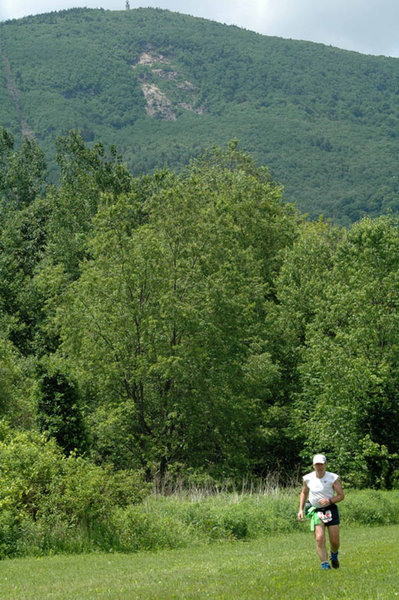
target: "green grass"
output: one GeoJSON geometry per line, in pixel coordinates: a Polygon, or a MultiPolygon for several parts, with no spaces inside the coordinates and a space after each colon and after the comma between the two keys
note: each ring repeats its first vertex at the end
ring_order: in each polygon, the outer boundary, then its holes
{"type": "Polygon", "coordinates": [[[329,599],[340,600],[374,599],[389,600],[399,597],[399,573],[397,564],[399,526],[342,528],[341,570],[322,572],[315,552],[313,536],[304,525],[305,531],[245,542],[230,542],[154,553],[120,554],[100,554],[7,560],[0,563],[0,597],[4,600],[71,600],[196,599],[211,598],[215,600],[329,599]]]}

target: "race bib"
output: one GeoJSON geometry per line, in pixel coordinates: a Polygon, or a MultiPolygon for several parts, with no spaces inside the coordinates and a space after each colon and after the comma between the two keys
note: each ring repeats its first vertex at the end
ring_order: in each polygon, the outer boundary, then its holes
{"type": "Polygon", "coordinates": [[[328,523],[333,519],[331,510],[328,510],[324,512],[323,511],[319,511],[317,514],[323,523],[328,523]]]}

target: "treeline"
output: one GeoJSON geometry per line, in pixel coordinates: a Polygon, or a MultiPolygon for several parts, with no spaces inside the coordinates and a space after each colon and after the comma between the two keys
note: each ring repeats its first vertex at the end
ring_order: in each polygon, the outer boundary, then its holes
{"type": "MultiPolygon", "coordinates": [[[[65,470],[78,481],[79,464],[90,465],[96,482],[110,478],[120,472],[152,482],[177,477],[192,481],[254,478],[277,472],[288,479],[307,466],[314,451],[324,451],[347,483],[360,487],[392,488],[398,486],[399,359],[399,227],[395,217],[366,218],[345,230],[322,220],[309,222],[283,200],[283,189],[272,181],[267,169],[259,166],[232,141],[226,150],[212,148],[179,174],[167,169],[137,178],[131,175],[113,146],[108,151],[100,142],[90,149],[76,132],[56,140],[60,185],[48,185],[43,154],[34,141],[26,139],[19,148],[5,129],[0,135],[0,375],[1,449],[11,482],[19,459],[35,464],[43,453],[25,448],[47,447],[58,472],[65,470]],[[5,451],[12,444],[19,444],[17,455],[5,451]]],[[[118,485],[112,482],[110,496],[120,498],[118,485]]],[[[0,492],[4,501],[11,488],[4,485],[0,492]]],[[[45,465],[40,481],[50,473],[45,465]]]]}

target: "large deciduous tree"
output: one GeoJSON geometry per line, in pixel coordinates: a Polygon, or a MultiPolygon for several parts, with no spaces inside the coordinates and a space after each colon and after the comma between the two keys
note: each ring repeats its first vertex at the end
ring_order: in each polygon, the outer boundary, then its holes
{"type": "Polygon", "coordinates": [[[196,165],[179,177],[168,172],[155,175],[144,200],[133,193],[105,200],[95,221],[95,232],[90,241],[91,260],[82,265],[80,279],[72,284],[59,315],[62,341],[62,356],[82,387],[95,398],[92,416],[99,451],[121,466],[132,463],[143,465],[149,476],[155,472],[163,479],[166,470],[183,464],[223,474],[246,470],[250,464],[250,447],[261,429],[262,401],[269,400],[280,373],[268,352],[265,315],[272,292],[272,273],[277,267],[277,254],[292,236],[296,221],[296,213],[281,200],[281,190],[271,183],[265,170],[237,161],[239,154],[232,146],[226,154],[231,163],[209,160],[196,165]]]}

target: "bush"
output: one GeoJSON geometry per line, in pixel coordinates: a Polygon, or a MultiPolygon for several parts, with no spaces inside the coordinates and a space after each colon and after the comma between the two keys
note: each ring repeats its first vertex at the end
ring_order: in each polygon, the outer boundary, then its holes
{"type": "Polygon", "coordinates": [[[74,552],[91,550],[96,547],[112,546],[112,529],[109,524],[113,510],[141,502],[150,490],[139,474],[129,471],[114,472],[111,468],[98,466],[85,459],[71,455],[67,458],[53,440],[48,441],[44,436],[31,433],[14,433],[3,424],[0,428],[0,466],[0,557],[55,552],[74,552]]]}

